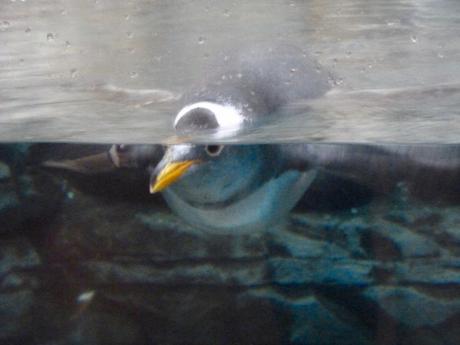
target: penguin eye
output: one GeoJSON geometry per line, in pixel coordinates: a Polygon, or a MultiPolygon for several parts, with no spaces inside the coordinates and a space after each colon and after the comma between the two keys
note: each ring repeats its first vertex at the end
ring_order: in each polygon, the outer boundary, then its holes
{"type": "Polygon", "coordinates": [[[219,155],[224,147],[223,145],[206,145],[205,148],[206,153],[210,156],[213,157],[215,157],[219,155]]]}

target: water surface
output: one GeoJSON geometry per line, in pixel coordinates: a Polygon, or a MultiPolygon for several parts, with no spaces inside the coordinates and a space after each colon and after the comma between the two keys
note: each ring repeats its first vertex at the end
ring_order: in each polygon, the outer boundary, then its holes
{"type": "MultiPolygon", "coordinates": [[[[181,101],[181,95],[210,75],[224,71],[229,57],[223,52],[236,50],[244,44],[280,41],[297,46],[310,53],[328,74],[332,91],[319,99],[295,104],[286,119],[274,125],[266,124],[255,131],[226,139],[230,141],[250,142],[301,141],[319,140],[338,142],[428,142],[443,143],[458,142],[460,131],[457,119],[460,107],[460,74],[459,70],[460,3],[455,0],[434,1],[420,0],[274,1],[139,1],[79,1],[47,0],[38,2],[26,1],[3,1],[0,5],[0,141],[151,142],[166,142],[173,134],[171,123],[181,101]]],[[[207,140],[202,137],[189,137],[188,140],[207,140]]]]}

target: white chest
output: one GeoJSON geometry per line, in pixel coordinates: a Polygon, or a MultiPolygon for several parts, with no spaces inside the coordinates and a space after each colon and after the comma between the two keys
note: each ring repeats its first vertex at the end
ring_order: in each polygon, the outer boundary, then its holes
{"type": "Polygon", "coordinates": [[[163,194],[171,209],[189,223],[205,231],[221,233],[237,233],[259,231],[282,221],[299,200],[308,188],[316,175],[316,171],[312,170],[305,172],[290,170],[275,178],[269,180],[253,192],[225,206],[218,205],[215,207],[195,206],[184,201],[178,193],[172,190],[165,190],[163,194]]]}

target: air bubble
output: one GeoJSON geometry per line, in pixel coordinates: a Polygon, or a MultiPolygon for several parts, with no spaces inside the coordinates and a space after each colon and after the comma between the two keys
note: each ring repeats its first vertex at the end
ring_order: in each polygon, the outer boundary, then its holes
{"type": "Polygon", "coordinates": [[[52,33],[48,33],[46,37],[47,41],[48,41],[50,42],[55,40],[55,35],[52,33]]]}
{"type": "Polygon", "coordinates": [[[417,43],[417,37],[414,35],[413,34],[410,38],[413,43],[417,43]]]}
{"type": "Polygon", "coordinates": [[[200,36],[198,39],[198,44],[203,45],[205,42],[206,41],[205,38],[200,36]]]}

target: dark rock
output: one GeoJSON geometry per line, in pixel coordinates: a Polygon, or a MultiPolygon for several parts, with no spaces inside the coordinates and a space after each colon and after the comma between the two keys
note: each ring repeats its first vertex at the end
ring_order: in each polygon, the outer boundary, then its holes
{"type": "Polygon", "coordinates": [[[354,324],[352,314],[348,315],[351,319],[341,319],[318,301],[315,297],[311,296],[297,300],[291,304],[292,316],[294,320],[292,327],[290,340],[292,344],[312,344],[317,345],[335,344],[350,345],[371,344],[369,331],[362,325],[358,325],[354,324]]]}
{"type": "Polygon", "coordinates": [[[389,315],[400,323],[409,328],[414,329],[425,326],[434,326],[442,323],[455,315],[460,315],[460,299],[454,300],[445,300],[428,296],[417,291],[412,288],[388,286],[369,287],[363,294],[373,301],[389,315]]]}
{"type": "Polygon", "coordinates": [[[455,209],[445,215],[443,224],[441,225],[441,229],[448,238],[448,242],[449,241],[454,244],[457,248],[460,244],[460,214],[455,209]]]}
{"type": "Polygon", "coordinates": [[[14,229],[17,227],[21,220],[20,213],[20,203],[14,190],[13,186],[10,184],[8,185],[0,185],[0,234],[10,233],[14,229]]]}
{"type": "Polygon", "coordinates": [[[323,285],[366,286],[372,283],[372,275],[371,275],[373,264],[370,262],[355,260],[333,260],[328,259],[318,260],[305,260],[281,258],[270,258],[268,261],[272,281],[277,284],[286,285],[304,285],[308,284],[323,285]]]}
{"type": "MultiPolygon", "coordinates": [[[[320,212],[294,213],[285,227],[261,233],[241,235],[204,233],[187,225],[168,211],[159,197],[150,197],[140,175],[125,179],[123,174],[81,178],[57,177],[18,163],[25,157],[11,149],[0,158],[7,167],[0,183],[0,220],[4,239],[0,244],[0,320],[0,343],[81,344],[135,343],[142,344],[398,344],[458,344],[460,265],[458,206],[442,207],[415,203],[403,192],[391,199],[368,200],[365,196],[352,201],[343,192],[333,213],[320,212]],[[83,303],[78,300],[82,291],[95,291],[95,300],[83,303]],[[5,224],[15,224],[21,231],[6,230],[5,224]]],[[[334,180],[332,191],[340,191],[340,180],[334,180]]],[[[342,190],[354,193],[352,184],[342,190]]]]}
{"type": "Polygon", "coordinates": [[[371,257],[381,260],[399,260],[405,258],[430,257],[437,257],[440,253],[440,247],[431,239],[413,232],[406,228],[389,223],[380,223],[377,226],[370,228],[362,234],[361,243],[364,249],[369,253],[371,257]]]}
{"type": "Polygon", "coordinates": [[[40,173],[30,173],[18,176],[19,199],[21,203],[21,218],[23,222],[31,222],[33,227],[50,222],[52,220],[60,206],[64,195],[61,184],[56,182],[52,179],[45,175],[40,173]]]}
{"type": "Polygon", "coordinates": [[[443,286],[460,283],[460,258],[451,258],[449,259],[441,259],[433,261],[433,260],[425,262],[407,262],[396,265],[394,270],[396,282],[397,281],[402,284],[412,284],[416,285],[423,284],[430,284],[435,286],[439,285],[443,285],[443,286]]]}
{"type": "Polygon", "coordinates": [[[0,182],[9,179],[11,176],[11,170],[9,166],[5,163],[1,161],[0,162],[0,182]]]}
{"type": "Polygon", "coordinates": [[[309,237],[301,235],[281,229],[273,234],[272,241],[269,243],[273,246],[277,246],[278,250],[282,250],[285,254],[292,257],[301,259],[316,258],[343,259],[349,257],[347,251],[336,245],[328,242],[309,238],[309,237]]]}
{"type": "Polygon", "coordinates": [[[11,233],[29,221],[42,223],[52,218],[53,214],[57,209],[62,197],[61,185],[48,176],[37,171],[28,170],[25,164],[30,145],[0,145],[0,233],[11,233]]]}
{"type": "Polygon", "coordinates": [[[234,289],[222,286],[202,286],[198,287],[190,286],[178,286],[168,285],[168,287],[149,287],[145,289],[137,289],[137,293],[127,290],[113,291],[108,294],[107,298],[123,305],[123,310],[128,312],[133,311],[140,317],[139,323],[143,326],[144,332],[148,335],[149,343],[160,344],[229,344],[280,344],[286,332],[285,321],[281,322],[283,315],[274,304],[262,299],[254,299],[239,297],[246,290],[234,289]]]}
{"type": "Polygon", "coordinates": [[[1,160],[10,166],[10,169],[18,173],[22,172],[24,170],[26,161],[31,144],[25,143],[18,143],[14,144],[0,144],[0,160],[1,160]]]}
{"type": "MultiPolygon", "coordinates": [[[[335,305],[335,310],[330,309],[323,304],[313,295],[307,293],[303,296],[297,297],[289,297],[274,291],[271,289],[264,288],[255,290],[242,294],[239,298],[240,303],[244,301],[245,304],[250,303],[261,306],[264,303],[271,306],[272,310],[276,310],[277,314],[270,316],[283,321],[288,332],[283,335],[288,338],[281,342],[275,342],[280,343],[317,345],[324,344],[351,344],[355,345],[364,344],[371,344],[370,338],[370,334],[366,327],[353,317],[353,315],[335,305]],[[338,308],[341,309],[338,314],[338,308]]],[[[268,332],[274,330],[269,327],[268,332]]],[[[284,332],[279,332],[280,336],[284,332]]],[[[273,321],[268,318],[269,322],[273,321]]]]}
{"type": "Polygon", "coordinates": [[[362,235],[366,233],[370,230],[372,226],[371,224],[372,220],[361,216],[356,217],[344,217],[343,222],[338,223],[336,227],[332,229],[333,238],[339,239],[350,253],[355,257],[359,258],[363,258],[368,257],[366,251],[362,246],[362,235]]]}
{"type": "Polygon", "coordinates": [[[26,238],[17,238],[16,239],[0,240],[0,278],[13,272],[35,268],[40,264],[40,259],[37,253],[26,238]]]}
{"type": "Polygon", "coordinates": [[[117,313],[87,312],[82,315],[72,323],[72,328],[70,333],[65,340],[65,344],[74,345],[88,345],[111,344],[116,345],[143,344],[147,344],[147,340],[142,333],[141,327],[139,323],[129,318],[121,311],[117,313]]]}
{"type": "Polygon", "coordinates": [[[25,239],[18,239],[14,240],[0,240],[0,342],[5,342],[14,339],[26,339],[32,328],[32,319],[31,312],[35,299],[34,292],[38,285],[38,281],[32,272],[37,269],[40,263],[40,259],[35,251],[25,239]]]}
{"type": "Polygon", "coordinates": [[[0,342],[17,341],[20,339],[26,339],[30,334],[32,324],[31,316],[31,312],[34,300],[33,291],[28,290],[14,292],[0,293],[0,342]]]}
{"type": "Polygon", "coordinates": [[[438,334],[445,344],[455,345],[460,343],[460,329],[458,326],[460,323],[460,315],[458,314],[446,320],[446,321],[438,327],[437,326],[438,334]]]}
{"type": "Polygon", "coordinates": [[[361,246],[371,258],[379,260],[398,260],[402,258],[402,255],[399,247],[392,240],[381,234],[377,232],[373,231],[367,231],[362,234],[361,239],[361,246]]]}
{"type": "Polygon", "coordinates": [[[82,262],[80,269],[93,283],[100,284],[140,284],[165,285],[185,285],[192,286],[196,285],[245,286],[250,286],[263,284],[267,283],[267,278],[266,267],[263,262],[222,263],[210,261],[191,263],[183,263],[185,262],[163,264],[145,263],[123,263],[123,261],[115,259],[114,262],[96,262],[92,261],[82,262]]]}
{"type": "Polygon", "coordinates": [[[355,207],[359,207],[369,203],[375,195],[373,191],[365,186],[357,183],[346,178],[325,172],[319,172],[317,177],[309,188],[296,207],[296,210],[310,211],[316,211],[325,212],[323,211],[336,212],[342,210],[348,210],[355,207]]]}
{"type": "Polygon", "coordinates": [[[350,214],[351,213],[343,214],[338,217],[334,217],[328,214],[326,215],[304,214],[294,213],[291,217],[291,230],[306,236],[322,240],[326,243],[333,243],[344,249],[351,257],[363,258],[367,257],[366,251],[362,247],[361,238],[362,234],[369,230],[370,226],[369,221],[363,217],[350,214]]]}

